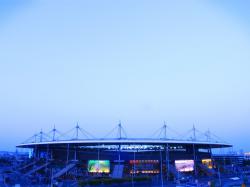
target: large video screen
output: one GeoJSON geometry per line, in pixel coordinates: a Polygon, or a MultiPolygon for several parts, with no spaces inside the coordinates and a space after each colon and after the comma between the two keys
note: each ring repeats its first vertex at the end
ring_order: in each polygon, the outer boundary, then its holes
{"type": "Polygon", "coordinates": [[[131,175],[132,173],[141,174],[158,174],[159,172],[159,168],[160,168],[159,164],[159,160],[130,160],[129,162],[131,170],[130,171],[131,175]]]}
{"type": "Polygon", "coordinates": [[[177,171],[182,172],[190,172],[194,170],[194,161],[192,160],[175,160],[175,166],[177,170],[177,171]]]}
{"type": "Polygon", "coordinates": [[[93,173],[109,173],[110,171],[110,161],[108,160],[89,160],[88,163],[88,172],[93,173]]]}
{"type": "Polygon", "coordinates": [[[212,160],[210,159],[202,159],[202,164],[206,166],[210,169],[214,168],[213,167],[212,160]]]}

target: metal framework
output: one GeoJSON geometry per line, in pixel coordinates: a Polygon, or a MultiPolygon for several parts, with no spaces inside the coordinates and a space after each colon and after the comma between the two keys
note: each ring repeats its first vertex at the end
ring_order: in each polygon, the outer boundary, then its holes
{"type": "Polygon", "coordinates": [[[205,132],[201,132],[194,126],[184,134],[180,134],[171,128],[164,122],[164,125],[153,133],[153,134],[148,137],[144,138],[129,138],[124,128],[120,123],[102,138],[97,138],[93,135],[79,126],[78,122],[75,127],[64,133],[62,133],[56,129],[55,125],[52,130],[46,133],[42,130],[38,133],[35,134],[22,143],[16,147],[24,147],[25,145],[42,144],[54,144],[66,142],[67,143],[98,143],[96,142],[103,143],[113,143],[114,141],[118,143],[124,143],[128,142],[129,143],[133,142],[138,143],[149,143],[147,142],[156,143],[172,143],[170,142],[181,143],[206,144],[231,146],[231,145],[214,134],[209,130],[205,132]],[[174,137],[168,137],[168,133],[173,132],[176,136],[174,137]]]}

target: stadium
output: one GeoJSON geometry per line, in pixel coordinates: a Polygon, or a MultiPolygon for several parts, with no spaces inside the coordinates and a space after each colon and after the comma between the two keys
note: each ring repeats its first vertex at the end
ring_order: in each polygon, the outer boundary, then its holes
{"type": "Polygon", "coordinates": [[[83,129],[78,125],[66,133],[60,133],[55,127],[48,133],[40,132],[36,134],[23,143],[18,145],[17,148],[27,149],[31,150],[29,162],[23,163],[23,167],[19,168],[25,178],[33,178],[39,174],[39,180],[43,180],[52,183],[59,181],[69,179],[76,180],[91,180],[97,177],[103,177],[113,179],[128,179],[133,182],[139,177],[158,180],[162,185],[168,181],[177,181],[186,180],[190,177],[208,176],[211,177],[217,175],[216,169],[219,163],[219,159],[213,157],[213,151],[219,149],[230,148],[233,146],[221,140],[210,132],[202,133],[194,127],[190,130],[191,136],[187,139],[168,138],[170,129],[166,124],[155,132],[158,137],[144,138],[128,138],[124,129],[120,123],[103,138],[96,138],[92,135],[83,129]],[[198,134],[202,134],[204,139],[198,138],[198,134]],[[114,138],[107,137],[112,134],[116,134],[114,138]]]}

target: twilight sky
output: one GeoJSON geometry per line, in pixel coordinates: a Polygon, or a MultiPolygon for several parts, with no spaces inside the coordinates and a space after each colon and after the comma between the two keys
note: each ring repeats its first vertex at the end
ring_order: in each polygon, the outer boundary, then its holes
{"type": "Polygon", "coordinates": [[[227,0],[206,0],[202,1],[196,0],[163,1],[132,0],[120,1],[114,0],[100,1],[94,0],[54,1],[46,0],[34,1],[2,0],[0,4],[0,142],[0,150],[14,150],[15,146],[42,129],[47,132],[55,125],[60,131],[66,131],[74,126],[78,121],[82,128],[101,138],[121,120],[129,137],[147,137],[162,125],[165,120],[170,127],[181,133],[189,130],[193,124],[202,131],[209,129],[223,139],[235,145],[235,149],[243,149],[250,152],[249,138],[250,124],[250,2],[246,0],[231,1],[227,0]]]}

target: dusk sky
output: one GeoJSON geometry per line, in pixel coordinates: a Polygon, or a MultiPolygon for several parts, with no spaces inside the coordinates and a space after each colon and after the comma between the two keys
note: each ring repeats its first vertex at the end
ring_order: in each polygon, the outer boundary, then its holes
{"type": "Polygon", "coordinates": [[[94,0],[55,1],[47,0],[34,1],[2,0],[0,6],[0,150],[15,150],[15,146],[42,129],[47,132],[52,129],[54,125],[62,132],[72,128],[78,122],[81,127],[98,137],[102,137],[121,121],[129,137],[147,137],[163,125],[163,121],[181,134],[191,129],[193,124],[202,131],[209,129],[224,140],[234,145],[236,150],[243,149],[250,152],[249,136],[250,127],[250,0],[224,0],[220,1],[214,0],[181,0],[177,1],[117,0],[98,1],[94,0]]]}

